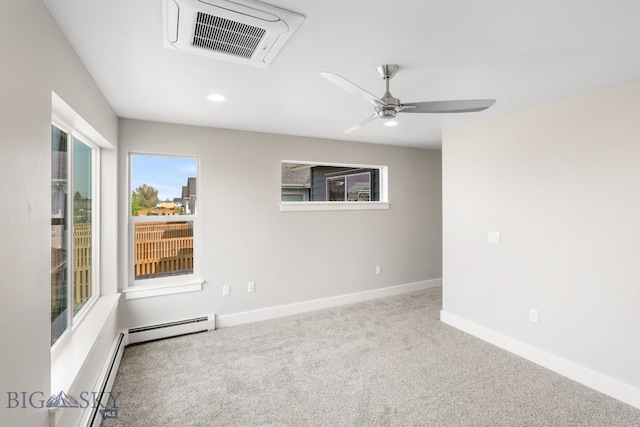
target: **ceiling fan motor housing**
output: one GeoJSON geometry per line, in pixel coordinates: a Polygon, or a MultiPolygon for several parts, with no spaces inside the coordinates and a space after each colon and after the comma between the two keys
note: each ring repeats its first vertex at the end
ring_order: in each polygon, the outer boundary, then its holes
{"type": "Polygon", "coordinates": [[[396,117],[396,110],[392,109],[385,108],[377,112],[377,116],[380,118],[385,119],[392,119],[396,117]]]}
{"type": "Polygon", "coordinates": [[[397,113],[402,110],[402,106],[399,99],[395,98],[388,92],[386,92],[381,99],[384,103],[384,105],[376,105],[374,107],[378,117],[384,119],[390,119],[395,118],[397,113]]]}

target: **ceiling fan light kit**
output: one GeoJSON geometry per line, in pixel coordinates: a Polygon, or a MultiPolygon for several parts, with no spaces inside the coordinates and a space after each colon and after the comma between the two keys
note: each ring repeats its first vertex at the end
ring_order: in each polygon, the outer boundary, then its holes
{"type": "Polygon", "coordinates": [[[386,91],[380,99],[344,78],[332,72],[321,72],[322,76],[343,89],[360,97],[373,104],[374,112],[344,132],[347,133],[353,132],[369,122],[377,118],[387,120],[396,118],[397,113],[452,113],[475,112],[485,110],[495,103],[496,99],[457,100],[445,101],[432,101],[408,103],[402,103],[399,99],[392,96],[389,87],[389,83],[399,69],[399,65],[391,64],[377,66],[377,73],[385,82],[386,91]]]}

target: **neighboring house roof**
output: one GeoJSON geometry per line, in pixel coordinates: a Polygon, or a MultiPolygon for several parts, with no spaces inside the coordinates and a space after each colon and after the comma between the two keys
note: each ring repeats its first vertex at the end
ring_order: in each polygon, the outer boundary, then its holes
{"type": "Polygon", "coordinates": [[[282,188],[310,188],[310,165],[302,165],[287,163],[282,163],[282,188]]]}
{"type": "Polygon", "coordinates": [[[197,196],[197,179],[194,177],[189,177],[187,183],[187,185],[182,187],[182,199],[186,199],[197,196]]]}

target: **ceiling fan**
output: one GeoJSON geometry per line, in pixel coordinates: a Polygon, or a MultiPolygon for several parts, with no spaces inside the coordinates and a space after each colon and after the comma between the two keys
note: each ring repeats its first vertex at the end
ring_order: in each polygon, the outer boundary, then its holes
{"type": "Polygon", "coordinates": [[[319,73],[324,77],[341,88],[360,97],[373,104],[374,112],[344,132],[347,133],[354,131],[376,118],[387,119],[394,119],[397,113],[452,113],[475,112],[485,110],[494,104],[497,100],[491,99],[436,101],[401,103],[399,99],[392,96],[389,90],[389,82],[399,69],[398,65],[388,64],[377,67],[377,72],[386,84],[386,91],[380,99],[344,78],[332,72],[325,72],[319,73]]]}

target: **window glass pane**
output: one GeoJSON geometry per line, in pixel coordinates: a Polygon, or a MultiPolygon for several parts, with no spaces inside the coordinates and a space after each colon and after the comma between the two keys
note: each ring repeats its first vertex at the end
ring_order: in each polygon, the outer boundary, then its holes
{"type": "Polygon", "coordinates": [[[327,191],[328,201],[345,201],[345,181],[344,177],[340,177],[334,178],[327,179],[327,191]]]}
{"type": "Polygon", "coordinates": [[[387,171],[385,167],[365,166],[352,165],[300,163],[284,160],[281,164],[281,202],[301,200],[292,198],[290,194],[303,194],[303,201],[315,202],[338,201],[359,202],[381,201],[381,195],[385,193],[381,187],[383,171],[387,171]]]}
{"type": "Polygon", "coordinates": [[[197,185],[197,159],[185,157],[169,157],[142,155],[131,155],[131,216],[188,214],[192,215],[196,213],[197,185]]]}
{"type": "Polygon", "coordinates": [[[370,201],[370,173],[363,173],[359,174],[350,175],[346,176],[347,198],[348,201],[370,201]]]}
{"type": "Polygon", "coordinates": [[[131,155],[131,217],[148,217],[143,221],[133,221],[133,280],[143,280],[178,275],[193,274],[194,270],[194,220],[181,221],[175,216],[186,215],[195,215],[197,204],[197,158],[141,155],[131,155]],[[170,215],[172,220],[166,221],[170,215]]]}
{"type": "Polygon", "coordinates": [[[302,194],[298,194],[292,193],[290,194],[282,194],[281,199],[281,201],[297,202],[304,201],[304,195],[302,194]]]}
{"type": "Polygon", "coordinates": [[[193,221],[183,222],[148,222],[134,224],[134,244],[135,252],[134,279],[137,280],[193,273],[193,221]]]}
{"type": "Polygon", "coordinates": [[[68,318],[67,312],[68,290],[67,266],[68,260],[67,247],[68,241],[67,194],[68,190],[67,175],[67,168],[68,152],[67,147],[68,135],[56,127],[52,125],[52,155],[51,198],[51,344],[53,345],[67,328],[68,318]]]}
{"type": "Polygon", "coordinates": [[[93,181],[93,164],[92,159],[93,155],[92,148],[76,138],[73,138],[73,189],[74,193],[72,202],[73,210],[73,313],[76,314],[92,295],[92,233],[93,199],[92,195],[93,181]]]}
{"type": "Polygon", "coordinates": [[[311,166],[283,162],[281,165],[281,201],[285,202],[290,201],[304,201],[309,200],[311,185],[311,166]]]}

